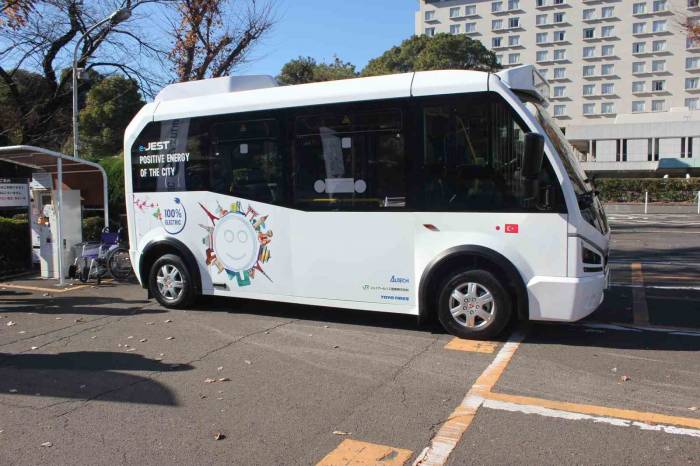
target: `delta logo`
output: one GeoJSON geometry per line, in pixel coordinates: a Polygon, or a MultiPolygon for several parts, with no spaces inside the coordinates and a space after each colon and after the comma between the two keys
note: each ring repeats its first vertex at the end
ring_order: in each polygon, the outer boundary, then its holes
{"type": "Polygon", "coordinates": [[[409,279],[408,278],[398,277],[394,275],[392,275],[390,281],[390,283],[404,284],[408,284],[409,283],[409,279]]]}

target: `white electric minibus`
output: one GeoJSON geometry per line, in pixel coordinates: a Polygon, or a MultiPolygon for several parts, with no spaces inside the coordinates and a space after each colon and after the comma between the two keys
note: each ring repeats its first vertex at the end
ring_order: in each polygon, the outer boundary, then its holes
{"type": "Polygon", "coordinates": [[[422,321],[435,316],[451,334],[466,338],[488,338],[500,333],[511,319],[575,321],[593,312],[601,303],[606,285],[609,230],[603,209],[567,140],[546,112],[547,82],[529,65],[495,73],[468,71],[431,71],[280,87],[269,77],[222,78],[170,85],[136,115],[125,133],[125,178],[131,260],[140,282],[164,307],[184,308],[201,294],[416,315],[422,321]]]}

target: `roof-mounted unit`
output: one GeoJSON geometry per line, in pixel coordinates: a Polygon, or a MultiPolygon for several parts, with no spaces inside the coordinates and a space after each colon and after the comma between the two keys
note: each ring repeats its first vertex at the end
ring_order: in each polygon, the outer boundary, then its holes
{"type": "Polygon", "coordinates": [[[231,76],[179,83],[169,85],[162,89],[155,98],[155,102],[159,102],[204,96],[276,87],[280,84],[271,76],[265,75],[251,75],[249,76],[231,76]]]}

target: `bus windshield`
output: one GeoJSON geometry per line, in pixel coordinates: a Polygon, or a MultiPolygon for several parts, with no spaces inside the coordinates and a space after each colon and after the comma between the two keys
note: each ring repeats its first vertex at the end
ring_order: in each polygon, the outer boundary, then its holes
{"type": "Polygon", "coordinates": [[[553,144],[562,161],[576,193],[578,195],[584,194],[592,191],[590,184],[576,157],[573,148],[557,125],[543,106],[537,102],[527,102],[526,105],[529,111],[535,115],[538,121],[545,131],[553,144]]]}

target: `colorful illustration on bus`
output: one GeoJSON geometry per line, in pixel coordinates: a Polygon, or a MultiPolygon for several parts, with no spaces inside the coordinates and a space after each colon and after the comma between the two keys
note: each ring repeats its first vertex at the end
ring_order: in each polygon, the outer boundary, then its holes
{"type": "Polygon", "coordinates": [[[249,206],[244,210],[240,201],[235,201],[227,211],[217,201],[217,206],[213,212],[200,203],[201,207],[209,218],[211,225],[199,225],[208,233],[202,240],[206,247],[206,265],[215,267],[219,274],[225,272],[230,280],[236,280],[239,287],[249,286],[258,273],[264,275],[268,280],[273,281],[263,269],[263,264],[267,263],[271,257],[269,246],[272,240],[273,232],[267,225],[268,215],[262,216],[249,206]]]}

